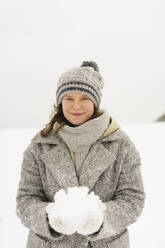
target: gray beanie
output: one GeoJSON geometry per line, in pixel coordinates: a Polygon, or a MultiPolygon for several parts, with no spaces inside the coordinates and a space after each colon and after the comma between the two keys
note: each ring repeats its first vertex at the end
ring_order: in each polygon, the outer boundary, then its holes
{"type": "Polygon", "coordinates": [[[80,67],[76,67],[72,68],[71,69],[66,71],[61,75],[57,84],[56,97],[56,102],[57,106],[60,104],[64,95],[69,93],[76,92],[87,95],[91,98],[95,105],[95,106],[99,107],[99,105],[101,101],[101,95],[102,97],[101,89],[103,88],[104,84],[103,78],[99,71],[98,65],[95,62],[91,61],[83,61],[80,67]]]}

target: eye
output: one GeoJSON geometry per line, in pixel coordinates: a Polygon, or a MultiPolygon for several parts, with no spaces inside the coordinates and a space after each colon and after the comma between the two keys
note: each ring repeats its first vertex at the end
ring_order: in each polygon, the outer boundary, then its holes
{"type": "Polygon", "coordinates": [[[89,100],[89,98],[87,97],[85,97],[81,99],[85,100],[89,100]]]}
{"type": "Polygon", "coordinates": [[[72,100],[72,98],[64,98],[67,100],[72,100]]]}

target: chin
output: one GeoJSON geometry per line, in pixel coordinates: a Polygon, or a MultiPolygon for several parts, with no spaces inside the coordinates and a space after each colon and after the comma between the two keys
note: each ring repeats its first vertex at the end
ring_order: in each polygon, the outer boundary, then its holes
{"type": "Polygon", "coordinates": [[[73,124],[71,125],[80,125],[86,122],[87,121],[75,122],[69,121],[73,124]]]}
{"type": "Polygon", "coordinates": [[[73,123],[72,121],[72,125],[80,125],[84,123],[85,122],[77,123],[73,123]]]}

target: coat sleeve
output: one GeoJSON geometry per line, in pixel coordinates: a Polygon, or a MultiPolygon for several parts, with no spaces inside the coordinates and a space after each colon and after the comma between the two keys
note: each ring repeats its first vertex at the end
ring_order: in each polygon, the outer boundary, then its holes
{"type": "Polygon", "coordinates": [[[59,233],[55,231],[49,226],[48,219],[46,211],[46,207],[49,203],[46,198],[43,189],[38,166],[37,162],[31,148],[33,146],[30,144],[26,149],[23,154],[23,160],[21,170],[21,174],[19,183],[16,196],[16,214],[20,219],[22,224],[34,232],[44,237],[55,240],[63,238],[64,235],[59,233]]]}
{"type": "Polygon", "coordinates": [[[126,150],[122,164],[121,170],[114,196],[111,201],[105,202],[107,208],[105,212],[103,224],[100,229],[98,233],[89,235],[89,240],[94,241],[99,240],[103,238],[107,238],[117,236],[125,230],[129,225],[134,223],[140,215],[143,209],[145,200],[145,196],[141,168],[141,160],[140,155],[133,142],[128,138],[129,142],[125,145],[126,150]]]}

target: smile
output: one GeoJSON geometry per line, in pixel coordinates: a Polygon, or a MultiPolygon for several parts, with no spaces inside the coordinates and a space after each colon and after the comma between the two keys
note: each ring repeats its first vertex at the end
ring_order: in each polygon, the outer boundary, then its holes
{"type": "Polygon", "coordinates": [[[73,116],[80,116],[84,114],[78,113],[72,113],[73,116]]]}

